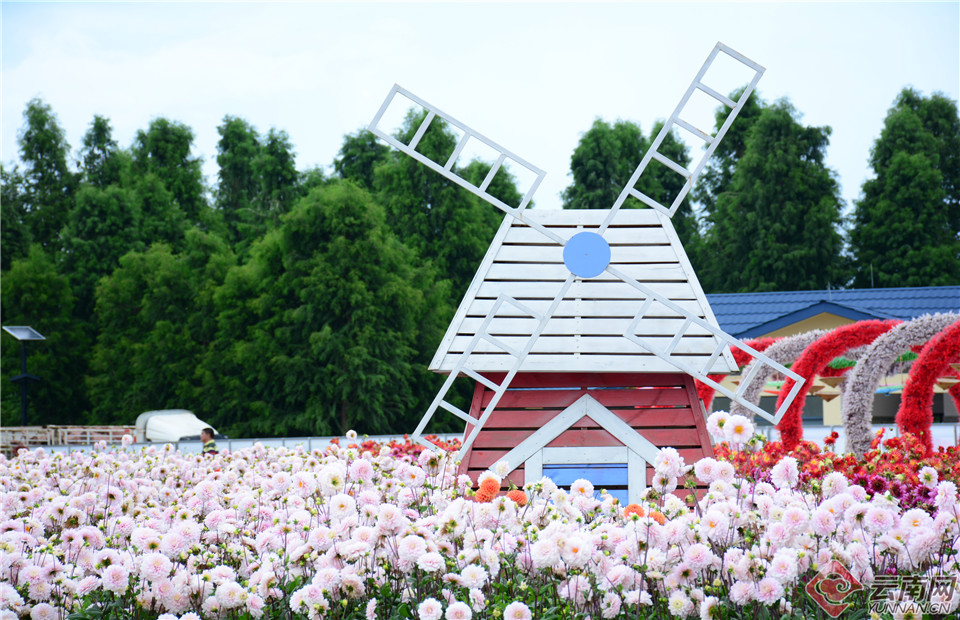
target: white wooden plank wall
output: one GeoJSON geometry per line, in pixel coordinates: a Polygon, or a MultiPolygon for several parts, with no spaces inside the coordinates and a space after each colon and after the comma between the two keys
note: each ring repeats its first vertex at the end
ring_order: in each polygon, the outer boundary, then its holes
{"type": "MultiPolygon", "coordinates": [[[[637,289],[603,272],[599,277],[575,281],[523,364],[523,371],[588,372],[675,372],[675,368],[621,336],[643,304],[637,289]]],[[[562,257],[563,248],[528,226],[508,218],[485,259],[437,353],[432,368],[451,371],[500,294],[507,294],[536,312],[544,312],[569,274],[562,257]]],[[[666,231],[658,214],[652,209],[623,209],[603,236],[611,246],[611,264],[697,316],[713,319],[701,290],[690,281],[689,264],[672,231],[666,231]]],[[[528,215],[565,239],[598,226],[608,211],[533,211],[528,215]]],[[[536,326],[536,320],[505,304],[491,323],[488,332],[510,347],[522,348],[536,326]]],[[[659,347],[667,347],[684,322],[681,316],[659,303],[653,303],[638,326],[637,333],[659,347]]],[[[717,346],[714,338],[694,324],[687,329],[673,353],[692,365],[709,357],[717,346]]],[[[469,368],[480,371],[503,371],[511,368],[515,358],[483,339],[466,362],[469,368]]]]}

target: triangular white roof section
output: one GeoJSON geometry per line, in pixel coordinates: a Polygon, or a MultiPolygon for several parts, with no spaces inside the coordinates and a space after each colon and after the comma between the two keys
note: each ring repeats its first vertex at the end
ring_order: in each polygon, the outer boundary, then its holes
{"type": "MultiPolygon", "coordinates": [[[[605,272],[594,278],[575,281],[520,368],[520,372],[677,372],[677,368],[622,336],[644,303],[642,292],[605,272]]],[[[562,247],[513,217],[505,217],[430,366],[431,370],[450,373],[501,293],[510,296],[536,312],[545,312],[569,273],[563,261],[562,247]]],[[[621,209],[603,236],[611,246],[611,265],[720,329],[669,218],[653,209],[621,209]]],[[[535,220],[566,239],[582,231],[599,227],[609,210],[526,210],[523,218],[535,220]]],[[[509,304],[503,304],[489,326],[489,334],[517,350],[522,350],[536,326],[536,320],[509,304]]],[[[685,322],[682,316],[656,301],[637,326],[637,336],[665,348],[685,322]]],[[[672,353],[691,366],[701,367],[719,345],[716,338],[693,323],[672,353]]],[[[481,341],[466,362],[466,367],[479,372],[508,371],[517,359],[486,341],[481,341]]],[[[724,368],[729,357],[721,355],[710,371],[717,373],[734,372],[735,368],[724,368]]]]}

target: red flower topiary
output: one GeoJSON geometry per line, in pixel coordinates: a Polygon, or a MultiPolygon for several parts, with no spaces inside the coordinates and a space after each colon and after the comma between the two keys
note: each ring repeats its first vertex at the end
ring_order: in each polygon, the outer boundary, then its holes
{"type": "Polygon", "coordinates": [[[931,433],[932,417],[933,385],[938,379],[946,374],[953,374],[948,367],[950,363],[960,362],[960,320],[945,329],[931,339],[924,347],[912,366],[905,385],[896,419],[899,428],[920,438],[928,454],[932,453],[933,445],[931,433]]]}
{"type": "MultiPolygon", "coordinates": [[[[866,320],[837,328],[832,330],[809,345],[793,365],[791,369],[809,382],[822,373],[829,362],[851,349],[869,344],[881,334],[903,321],[896,320],[866,320]]],[[[803,436],[802,421],[802,412],[805,401],[802,395],[795,398],[778,425],[784,447],[790,451],[799,444],[803,436]]],[[[796,382],[787,377],[780,391],[777,404],[778,410],[796,382]]]]}

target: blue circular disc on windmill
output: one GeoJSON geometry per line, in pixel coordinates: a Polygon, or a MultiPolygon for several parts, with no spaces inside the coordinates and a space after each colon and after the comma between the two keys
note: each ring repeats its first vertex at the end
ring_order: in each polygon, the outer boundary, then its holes
{"type": "Polygon", "coordinates": [[[582,278],[592,278],[602,273],[610,263],[611,257],[611,250],[609,245],[601,235],[593,232],[580,232],[569,239],[563,250],[564,263],[570,272],[582,278]]]}

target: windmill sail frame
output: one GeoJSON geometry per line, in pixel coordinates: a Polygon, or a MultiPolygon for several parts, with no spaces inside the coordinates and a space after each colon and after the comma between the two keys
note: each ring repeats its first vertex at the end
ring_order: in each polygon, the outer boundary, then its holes
{"type": "MultiPolygon", "coordinates": [[[[560,306],[568,300],[568,295],[583,288],[579,284],[611,277],[635,291],[632,297],[640,306],[621,336],[622,340],[634,344],[634,352],[651,354],[670,366],[701,381],[775,424],[779,422],[802,387],[805,379],[720,329],[709,308],[695,312],[674,301],[654,284],[642,282],[616,265],[616,253],[598,278],[582,278],[569,272],[562,281],[556,280],[546,288],[555,291],[543,312],[501,290],[450,370],[449,375],[411,437],[422,444],[422,433],[438,409],[446,410],[467,423],[469,431],[459,454],[461,458],[470,449],[500,400],[533,351],[560,306]],[[795,380],[794,386],[776,413],[772,415],[742,397],[749,383],[757,377],[761,365],[795,380]],[[478,419],[444,400],[457,376],[468,376],[494,393],[478,419]],[[638,329],[653,306],[665,307],[683,322],[664,348],[655,344],[651,338],[638,335],[638,329]],[[729,347],[739,348],[758,362],[735,392],[710,379],[709,374],[737,369],[729,347]],[[514,344],[505,341],[503,336],[489,331],[504,307],[533,320],[529,334],[511,334],[514,344]],[[715,343],[705,363],[694,367],[679,349],[691,330],[711,336],[715,343]],[[485,375],[483,366],[471,363],[474,358],[490,353],[491,347],[504,353],[511,362],[494,370],[507,373],[499,384],[485,375]]],[[[764,73],[764,67],[718,42],[610,209],[599,223],[580,228],[603,237],[615,224],[627,199],[632,197],[657,211],[661,228],[676,239],[676,233],[670,221],[764,73]],[[753,78],[735,102],[703,83],[704,75],[721,52],[753,70],[753,78]],[[684,186],[668,207],[635,189],[638,181],[653,159],[686,178],[684,186]],[[698,89],[731,109],[717,133],[712,136],[682,118],[686,104],[698,89]],[[691,172],[657,151],[672,128],[681,127],[706,142],[706,150],[691,172]]],[[[562,249],[570,239],[547,226],[535,210],[526,209],[544,177],[545,172],[404,88],[394,84],[368,128],[377,137],[506,213],[512,219],[505,222],[493,243],[502,242],[509,228],[522,223],[562,249]],[[380,129],[381,119],[399,94],[425,109],[426,114],[408,144],[380,129]],[[493,178],[507,161],[518,164],[536,176],[517,207],[510,206],[487,191],[493,178]],[[441,165],[415,150],[436,117],[464,132],[452,154],[441,165]],[[459,175],[455,165],[469,140],[477,140],[498,153],[495,163],[479,186],[459,175]]],[[[494,257],[488,251],[464,302],[479,289],[494,257]]],[[[683,267],[694,273],[681,248],[683,267]]],[[[699,295],[703,295],[694,274],[691,278],[699,295]]]]}

